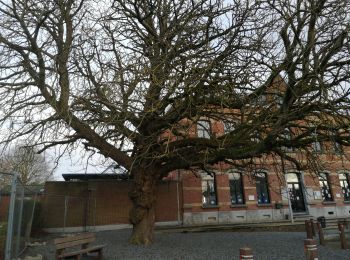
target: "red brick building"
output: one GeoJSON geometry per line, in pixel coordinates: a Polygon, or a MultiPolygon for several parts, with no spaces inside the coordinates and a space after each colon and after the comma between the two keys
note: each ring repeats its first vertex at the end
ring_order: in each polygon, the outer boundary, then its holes
{"type": "MultiPolygon", "coordinates": [[[[179,178],[182,184],[183,192],[183,224],[188,225],[211,223],[232,223],[283,220],[296,215],[317,217],[321,216],[330,217],[350,217],[350,187],[349,183],[350,163],[347,159],[350,150],[344,148],[341,155],[337,150],[332,154],[324,153],[320,150],[318,155],[326,168],[319,172],[309,171],[298,171],[290,165],[286,165],[284,171],[277,164],[283,163],[267,157],[264,163],[258,162],[253,169],[236,169],[224,164],[215,165],[211,170],[214,174],[210,175],[203,171],[183,171],[170,175],[174,179],[179,178]]],[[[223,129],[218,123],[214,122],[211,129],[223,129]]],[[[321,149],[323,144],[314,144],[321,149]]]]}
{"type": "MultiPolygon", "coordinates": [[[[316,218],[322,216],[334,218],[341,217],[350,217],[350,164],[349,160],[350,150],[346,147],[341,147],[335,142],[320,143],[315,136],[315,141],[309,146],[311,153],[317,155],[319,167],[312,167],[307,170],[300,171],[292,164],[273,157],[269,155],[254,160],[251,167],[236,168],[226,162],[210,166],[207,172],[198,169],[186,170],[180,170],[170,173],[166,181],[176,181],[176,185],[168,186],[163,183],[159,189],[157,205],[157,221],[184,225],[236,223],[274,221],[289,219],[297,215],[316,218]]],[[[84,211],[91,212],[86,208],[95,207],[94,215],[79,219],[77,224],[68,225],[68,219],[64,225],[70,226],[79,225],[115,225],[128,223],[128,213],[131,203],[127,195],[126,186],[120,182],[110,183],[104,188],[103,183],[87,183],[81,191],[91,189],[91,195],[95,202],[85,207],[84,211]]],[[[238,111],[223,110],[217,110],[224,115],[222,120],[210,118],[201,118],[197,120],[182,119],[176,133],[182,132],[182,137],[199,137],[206,138],[222,136],[236,126],[231,123],[237,120],[241,120],[245,115],[238,111]],[[230,124],[224,120],[227,113],[231,117],[230,124]]],[[[47,185],[49,196],[59,195],[61,199],[47,199],[44,210],[49,210],[51,202],[60,201],[57,212],[48,215],[53,216],[58,215],[54,221],[51,216],[47,223],[61,223],[48,226],[59,227],[62,223],[62,215],[65,207],[63,197],[69,195],[66,188],[68,184],[51,184],[47,185]]],[[[266,95],[259,98],[258,102],[267,102],[278,105],[279,92],[283,92],[286,86],[278,77],[267,91],[266,95]]],[[[284,147],[285,151],[289,156],[301,161],[309,160],[300,150],[284,147]]],[[[160,138],[164,141],[170,142],[179,138],[169,131],[160,138]]],[[[260,113],[256,107],[248,107],[248,113],[260,113]]],[[[286,138],[292,134],[293,129],[287,129],[286,138]]],[[[76,184],[70,184],[74,188],[70,191],[76,190],[76,184]]],[[[305,124],[302,120],[299,125],[305,124]]],[[[80,197],[86,196],[81,193],[80,197]]]]}
{"type": "MultiPolygon", "coordinates": [[[[308,148],[317,159],[316,166],[303,171],[298,171],[292,163],[285,162],[271,156],[267,156],[254,160],[252,167],[244,168],[236,168],[226,163],[221,163],[209,167],[212,174],[199,170],[175,172],[170,175],[170,179],[179,179],[183,188],[183,224],[190,225],[208,223],[230,223],[283,220],[297,215],[317,217],[322,216],[335,218],[340,217],[350,217],[350,164],[349,160],[350,152],[349,147],[342,147],[335,142],[319,142],[316,135],[315,140],[308,148]]],[[[220,111],[223,113],[230,112],[231,123],[210,118],[201,118],[198,122],[185,121],[186,132],[189,136],[206,138],[222,136],[236,126],[231,124],[235,119],[240,120],[245,116],[239,111],[220,111]]],[[[268,94],[258,102],[275,102],[278,107],[278,98],[275,93],[283,92],[286,87],[282,78],[277,77],[272,86],[267,90],[268,94]]],[[[300,150],[284,147],[285,151],[289,156],[305,162],[309,159],[300,150]]],[[[285,136],[290,136],[295,129],[287,129],[285,136]]],[[[317,118],[306,123],[317,123],[317,118]]],[[[252,111],[260,111],[255,107],[251,107],[252,111]]],[[[300,125],[307,124],[301,120],[300,125]]]]}

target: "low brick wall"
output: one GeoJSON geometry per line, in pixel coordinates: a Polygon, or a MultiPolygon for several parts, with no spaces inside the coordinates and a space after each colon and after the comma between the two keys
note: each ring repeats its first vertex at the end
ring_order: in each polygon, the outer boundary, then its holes
{"type": "Polygon", "coordinates": [[[10,195],[1,195],[0,202],[0,222],[6,222],[8,218],[8,214],[10,201],[10,195]]]}
{"type": "MultiPolygon", "coordinates": [[[[45,186],[45,194],[42,200],[42,216],[44,228],[54,228],[110,225],[129,224],[129,214],[132,204],[128,196],[132,183],[131,181],[117,181],[111,180],[109,181],[54,182],[47,182],[45,186]]],[[[165,222],[178,221],[179,215],[182,216],[182,211],[181,207],[182,203],[181,184],[173,181],[161,182],[158,184],[156,209],[156,222],[165,222]]]]}

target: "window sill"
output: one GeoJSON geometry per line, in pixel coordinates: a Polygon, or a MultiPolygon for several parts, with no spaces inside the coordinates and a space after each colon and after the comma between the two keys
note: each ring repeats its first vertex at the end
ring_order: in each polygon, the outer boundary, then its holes
{"type": "Polygon", "coordinates": [[[270,207],[274,205],[270,203],[266,203],[264,204],[257,204],[258,207],[270,207]]]}
{"type": "Polygon", "coordinates": [[[205,209],[212,209],[219,208],[219,206],[217,205],[203,205],[202,208],[205,209]]]}
{"type": "Polygon", "coordinates": [[[327,205],[334,205],[337,203],[334,201],[323,201],[322,204],[327,205]]]}
{"type": "Polygon", "coordinates": [[[234,208],[247,208],[247,205],[245,204],[234,204],[236,205],[232,205],[229,207],[234,208]]]}

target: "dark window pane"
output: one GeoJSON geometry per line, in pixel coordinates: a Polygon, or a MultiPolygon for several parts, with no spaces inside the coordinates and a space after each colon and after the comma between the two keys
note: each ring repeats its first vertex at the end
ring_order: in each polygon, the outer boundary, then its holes
{"type": "Polygon", "coordinates": [[[232,173],[230,179],[229,183],[230,185],[231,203],[233,205],[240,204],[244,204],[244,198],[242,181],[242,177],[241,173],[232,173]]]}
{"type": "Polygon", "coordinates": [[[270,203],[267,180],[266,173],[257,173],[255,178],[256,182],[256,188],[257,192],[258,204],[266,204],[270,203]]]}
{"type": "Polygon", "coordinates": [[[328,178],[328,174],[324,173],[319,173],[319,182],[321,190],[321,194],[324,201],[333,201],[333,198],[331,192],[328,178]]]}
{"type": "Polygon", "coordinates": [[[202,200],[203,206],[212,206],[217,205],[217,201],[216,186],[215,177],[211,179],[206,179],[202,180],[202,200]]]}
{"type": "Polygon", "coordinates": [[[322,153],[323,151],[322,143],[318,141],[317,136],[317,134],[312,134],[313,137],[315,141],[311,144],[312,148],[312,151],[316,153],[322,153]]]}
{"type": "Polygon", "coordinates": [[[335,153],[338,154],[342,154],[344,153],[342,145],[336,142],[334,142],[334,148],[333,148],[335,153]]]}
{"type": "Polygon", "coordinates": [[[348,173],[341,173],[340,175],[339,173],[340,185],[342,190],[343,196],[345,201],[350,201],[350,190],[349,177],[348,173]]]}
{"type": "Polygon", "coordinates": [[[234,131],[235,129],[235,125],[231,122],[225,121],[224,124],[224,133],[226,134],[234,131]]]}
{"type": "Polygon", "coordinates": [[[201,138],[208,138],[209,140],[210,136],[210,123],[209,121],[205,121],[201,120],[202,121],[198,121],[197,126],[197,136],[201,138]]]}

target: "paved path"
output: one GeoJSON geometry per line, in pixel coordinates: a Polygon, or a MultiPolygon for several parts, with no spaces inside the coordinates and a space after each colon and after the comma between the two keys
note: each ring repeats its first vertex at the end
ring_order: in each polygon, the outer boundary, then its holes
{"type": "MultiPolygon", "coordinates": [[[[305,259],[303,248],[303,240],[305,237],[305,232],[214,232],[192,233],[168,233],[164,231],[157,231],[156,236],[156,241],[152,246],[144,247],[129,245],[127,241],[130,234],[131,230],[118,230],[116,231],[106,231],[97,233],[97,244],[103,243],[107,245],[104,251],[104,259],[191,259],[239,259],[239,248],[247,246],[253,248],[253,252],[256,260],[264,259],[269,260],[305,259]]],[[[327,247],[319,246],[319,259],[324,260],[350,260],[350,251],[327,247]]],[[[51,234],[48,238],[48,245],[29,249],[26,254],[36,255],[38,253],[43,255],[45,259],[53,259],[54,253],[52,242],[53,237],[51,234]]]]}

